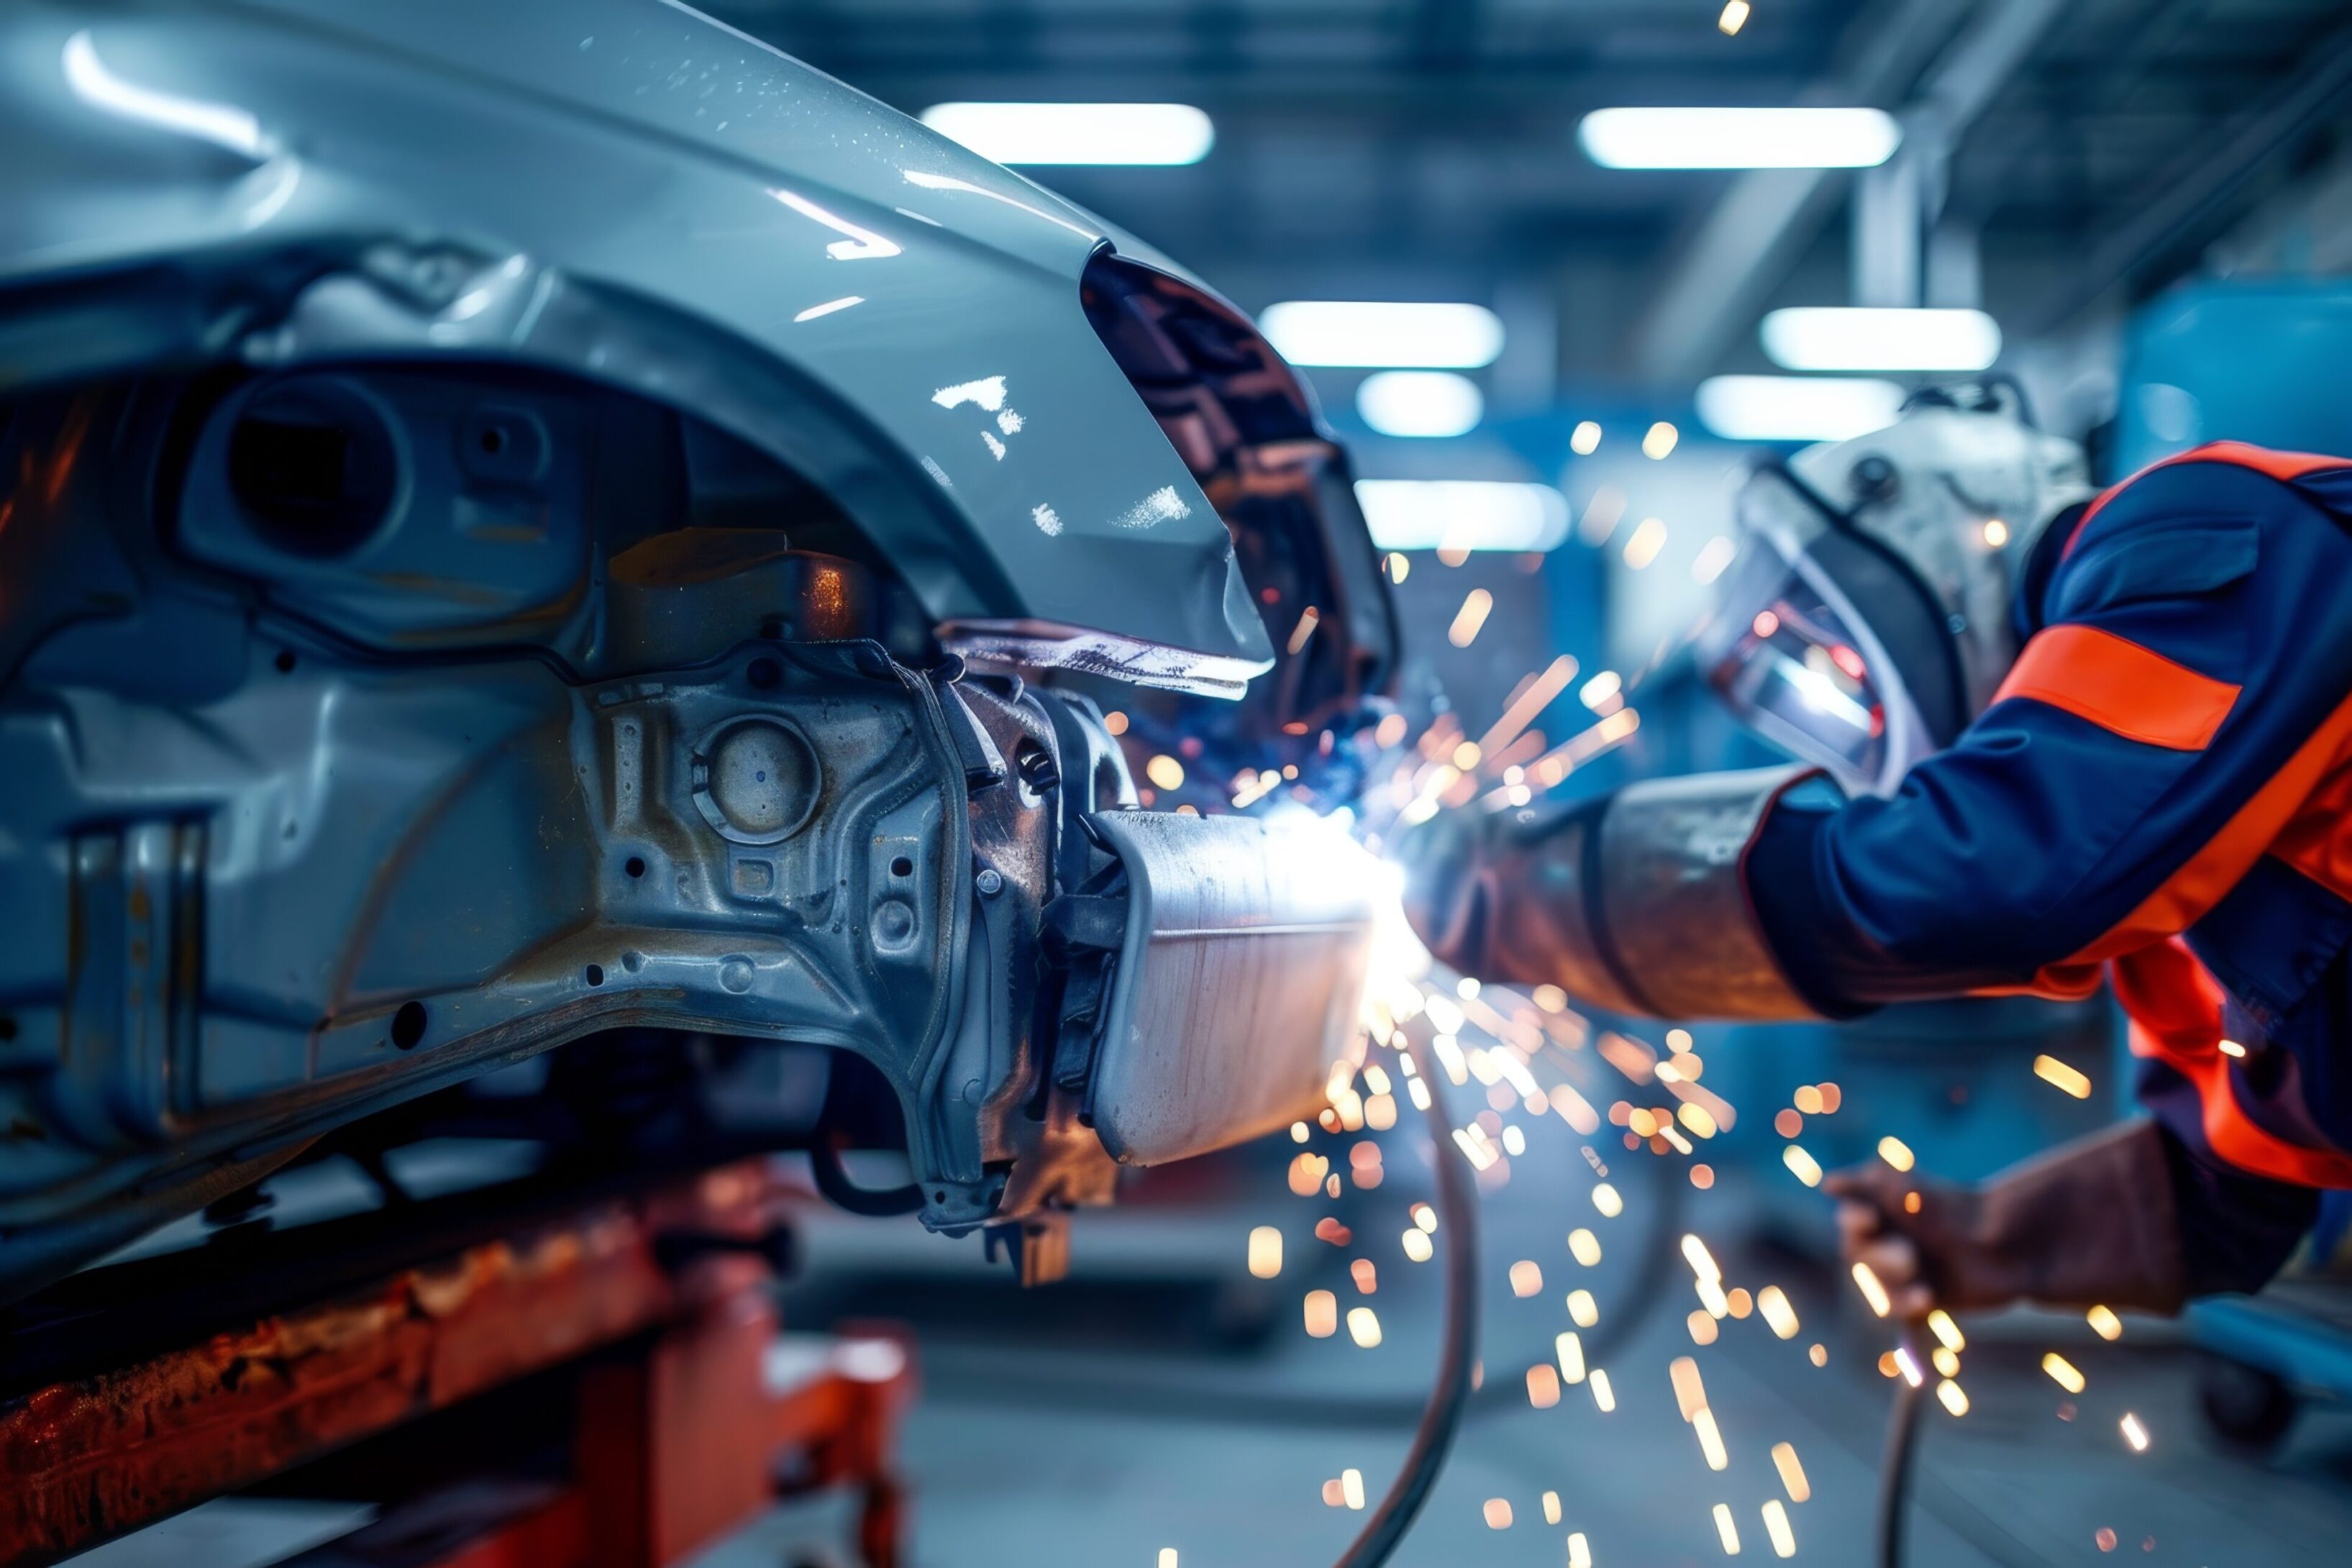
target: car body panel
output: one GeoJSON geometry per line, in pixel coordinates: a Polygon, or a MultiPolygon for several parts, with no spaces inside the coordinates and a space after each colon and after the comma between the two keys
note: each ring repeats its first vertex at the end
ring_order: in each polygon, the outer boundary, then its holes
{"type": "Polygon", "coordinates": [[[103,16],[30,4],[0,23],[0,127],[12,143],[43,150],[0,173],[0,313],[11,290],[85,287],[160,268],[131,305],[95,295],[79,315],[0,336],[16,383],[161,358],[231,345],[250,361],[282,363],[363,350],[504,358],[580,374],[684,406],[794,465],[829,490],[893,557],[938,621],[986,635],[1015,628],[1044,663],[1064,628],[1109,638],[1142,677],[1233,691],[1272,659],[1219,517],[1082,317],[1077,280],[1108,234],[1097,220],[827,77],[682,7],[633,0],[522,8],[370,0],[332,8],[160,6],[103,16]]]}
{"type": "Polygon", "coordinates": [[[1155,815],[1123,752],[1164,742],[1198,763],[1199,810],[1224,812],[1236,765],[1314,767],[1361,751],[1394,689],[1394,620],[1338,450],[1303,384],[1246,319],[1147,247],[799,63],[665,1],[28,4],[0,11],[0,143],[34,154],[0,161],[0,1306],[164,1219],[243,1200],[285,1161],[372,1156],[452,1121],[626,1164],[746,1147],[809,1150],[821,1188],[843,1147],[904,1149],[907,1188],[842,1198],[957,1233],[987,1225],[1046,1259],[1061,1211],[1112,1199],[1118,1164],[1186,1157],[1313,1113],[1354,1033],[1365,911],[1303,896],[1302,850],[1272,827],[1155,815]],[[509,1068],[540,1072],[529,1115],[470,1099],[509,1068]],[[1184,1005],[1212,946],[1224,1008],[1184,1005]],[[819,1054],[815,1085],[775,1064],[819,1054]]]}

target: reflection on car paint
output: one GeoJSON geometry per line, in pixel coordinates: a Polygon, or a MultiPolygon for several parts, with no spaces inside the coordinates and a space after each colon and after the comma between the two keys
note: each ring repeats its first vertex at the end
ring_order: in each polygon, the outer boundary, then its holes
{"type": "Polygon", "coordinates": [[[797,313],[793,319],[795,324],[819,319],[864,302],[864,297],[853,294],[812,306],[797,313]]]}
{"type": "Polygon", "coordinates": [[[1112,520],[1115,526],[1129,531],[1147,530],[1161,522],[1179,521],[1190,515],[1191,508],[1179,495],[1173,486],[1164,486],[1147,495],[1144,499],[1112,520]]]}
{"type": "Polygon", "coordinates": [[[85,101],[105,111],[217,145],[259,163],[269,156],[269,149],[255,115],[240,107],[184,97],[140,86],[118,76],[100,60],[88,29],[70,36],[62,51],[62,68],[67,84],[85,101]]]}
{"type": "Polygon", "coordinates": [[[1011,196],[955,177],[902,169],[902,175],[908,182],[927,189],[967,193],[1000,202],[1089,239],[1098,237],[1097,232],[1060,217],[1011,196]]]}
{"type": "Polygon", "coordinates": [[[978,404],[984,411],[993,413],[1003,407],[1006,396],[1005,376],[998,374],[941,388],[932,395],[932,401],[943,408],[952,409],[968,402],[978,404]]]}
{"type": "Polygon", "coordinates": [[[891,240],[852,223],[794,193],[782,188],[770,188],[771,196],[805,216],[848,237],[830,243],[825,247],[826,256],[837,260],[887,258],[902,255],[902,247],[891,240]]]}

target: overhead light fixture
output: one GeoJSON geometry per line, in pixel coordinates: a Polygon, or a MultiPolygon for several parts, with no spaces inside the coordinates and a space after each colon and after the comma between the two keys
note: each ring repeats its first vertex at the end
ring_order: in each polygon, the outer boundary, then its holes
{"type": "Polygon", "coordinates": [[[1472,303],[1300,300],[1275,304],[1263,312],[1259,323],[1272,345],[1293,364],[1339,367],[1395,367],[1437,369],[1472,369],[1489,364],[1501,353],[1505,332],[1498,316],[1484,307],[1472,303]]]}
{"type": "Polygon", "coordinates": [[[1441,549],[1522,552],[1551,551],[1567,541],[1570,513],[1565,497],[1555,488],[1538,483],[1475,480],[1366,479],[1356,481],[1356,493],[1376,548],[1384,551],[1428,551],[1441,549]]]}
{"type": "Polygon", "coordinates": [[[1431,438],[1458,437],[1475,429],[1484,414],[1484,399],[1476,384],[1464,376],[1443,371],[1383,371],[1366,377],[1358,389],[1356,403],[1360,416],[1376,432],[1391,437],[1431,438]]]}
{"type": "Polygon", "coordinates": [[[1795,371],[1974,372],[1986,369],[1999,358],[2002,339],[1998,324],[1987,313],[1976,310],[1851,307],[1778,309],[1765,315],[1759,333],[1764,351],[1777,364],[1795,371]]]}
{"type": "Polygon", "coordinates": [[[1870,378],[1753,375],[1720,375],[1701,382],[1695,399],[1701,422],[1715,435],[1727,440],[1809,442],[1848,439],[1892,425],[1900,412],[1904,391],[1895,383],[1870,378]]]}
{"type": "Polygon", "coordinates": [[[1873,166],[1885,163],[1901,143],[1901,128],[1892,116],[1875,108],[1610,108],[1587,113],[1579,127],[1579,142],[1591,160],[1604,167],[1631,169],[1843,168],[1873,166]]]}
{"type": "Polygon", "coordinates": [[[922,111],[922,123],[988,159],[1005,164],[1048,165],[1183,165],[1201,162],[1214,143],[1213,123],[1202,110],[1181,103],[957,102],[938,103],[922,111]]]}

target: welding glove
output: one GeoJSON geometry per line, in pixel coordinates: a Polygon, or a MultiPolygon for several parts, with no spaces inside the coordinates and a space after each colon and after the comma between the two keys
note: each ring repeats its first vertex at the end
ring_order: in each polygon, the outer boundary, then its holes
{"type": "Polygon", "coordinates": [[[2113,1127],[2051,1151],[1971,1188],[1921,1179],[1878,1162],[1833,1173],[1823,1185],[1839,1201],[1837,1220],[1846,1261],[1867,1264],[1885,1287],[1897,1316],[1918,1317],[1936,1306],[1954,1310],[1993,1308],[2021,1300],[2078,1309],[2099,1303],[2173,1313],[2185,1300],[2185,1273],[2168,1161],[2156,1123],[2143,1120],[2113,1127]]]}
{"type": "Polygon", "coordinates": [[[1435,958],[1466,974],[1505,983],[1558,985],[1580,1001],[1612,1012],[1668,1018],[1808,1019],[1815,1016],[1781,974],[1747,896],[1740,871],[1747,847],[1769,807],[1805,770],[1779,768],[1647,781],[1570,806],[1486,811],[1474,805],[1441,814],[1400,834],[1392,852],[1407,872],[1406,914],[1435,958]]]}

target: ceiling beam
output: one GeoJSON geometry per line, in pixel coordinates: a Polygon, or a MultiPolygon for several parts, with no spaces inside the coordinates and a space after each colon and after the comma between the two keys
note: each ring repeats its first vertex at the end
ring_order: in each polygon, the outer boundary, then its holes
{"type": "MultiPolygon", "coordinates": [[[[1761,170],[1740,174],[1700,225],[1636,328],[1629,359],[1637,376],[1661,385],[1686,385],[1705,373],[1754,319],[1764,300],[1813,238],[1846,184],[1833,170],[1761,170]]],[[[1937,119],[1948,145],[1957,141],[2063,9],[2063,0],[1986,0],[1915,93],[1906,93],[1926,60],[1918,49],[1943,41],[1935,19],[1950,9],[1942,0],[1909,0],[1876,11],[1876,25],[1854,52],[1853,66],[1804,95],[1804,102],[1889,105],[1903,103],[1937,119]]]]}
{"type": "Polygon", "coordinates": [[[2267,104],[2228,130],[2216,146],[2168,171],[2129,218],[2110,230],[2070,274],[2070,285],[2052,297],[2023,324],[2030,335],[2055,331],[2116,289],[2184,260],[2183,251],[2210,239],[2237,216],[2242,192],[2258,175],[2293,154],[2352,100],[2352,25],[2347,25],[2303,54],[2303,69],[2267,95],[2267,104]]]}

